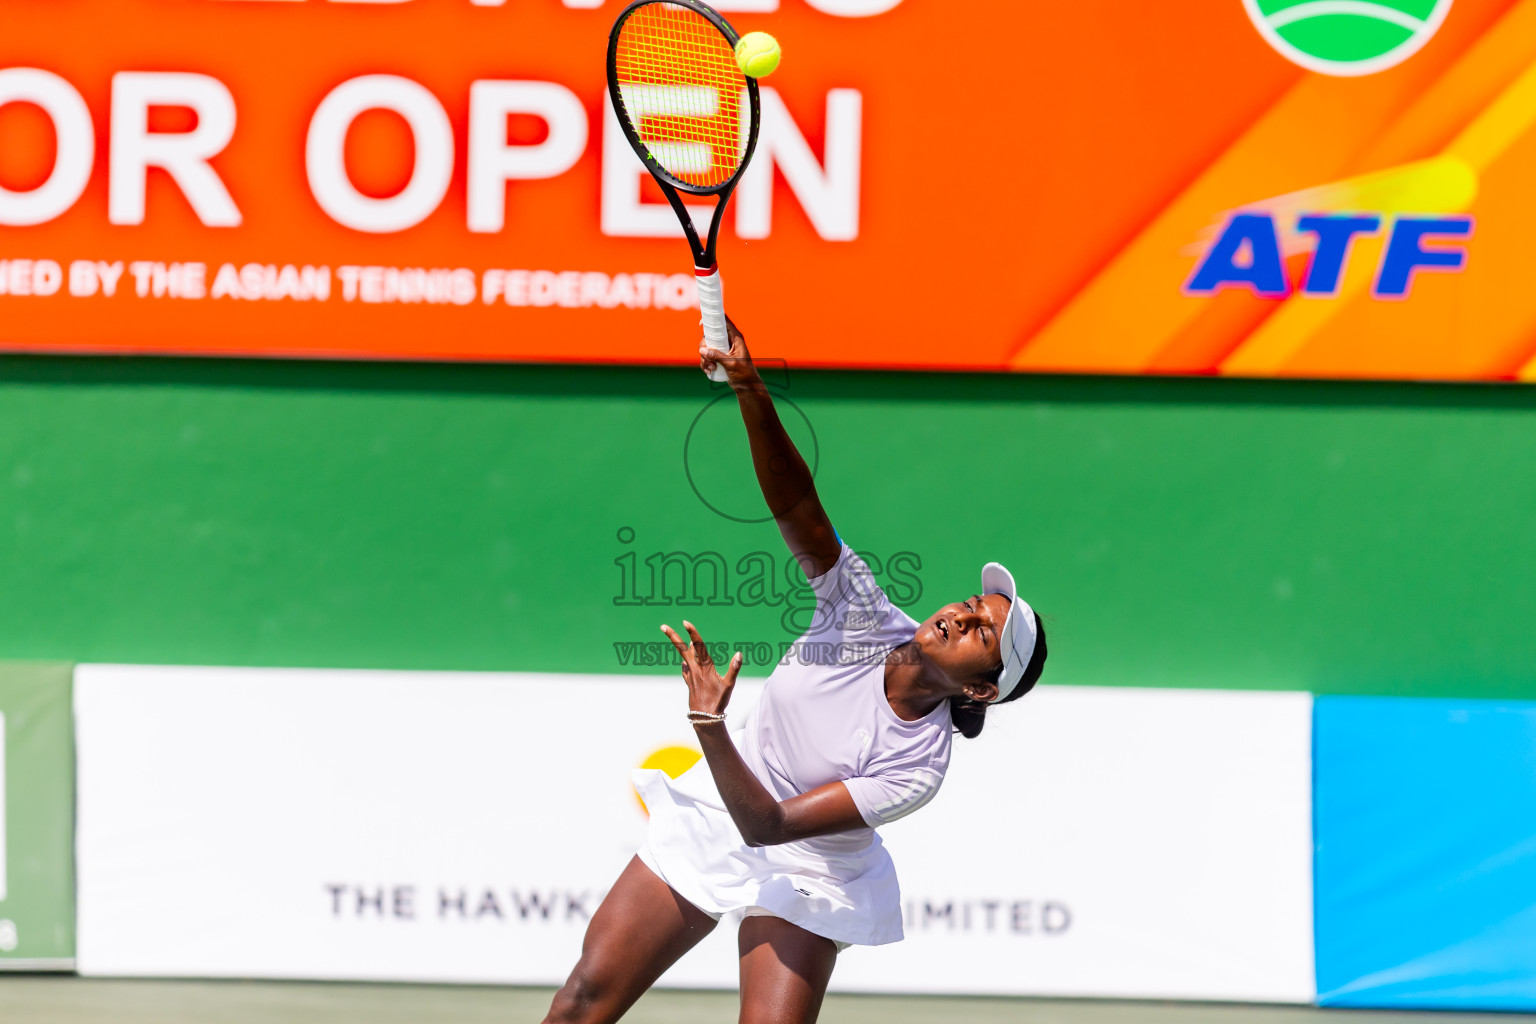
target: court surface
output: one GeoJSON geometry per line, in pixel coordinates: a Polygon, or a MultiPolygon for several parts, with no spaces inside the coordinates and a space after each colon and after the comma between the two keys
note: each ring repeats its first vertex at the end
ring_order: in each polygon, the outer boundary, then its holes
{"type": "MultiPolygon", "coordinates": [[[[127,981],[27,976],[0,978],[0,1020],[12,1024],[322,1024],[537,1024],[549,1004],[551,989],[275,982],[127,981]]],[[[1530,1024],[1536,1016],[1324,1010],[1298,1007],[1062,1000],[843,996],[829,996],[820,1019],[827,1024],[998,1024],[1326,1024],[1530,1024]]],[[[736,1019],[736,993],[656,991],[643,998],[624,1020],[633,1024],[726,1024],[736,1019]]]]}

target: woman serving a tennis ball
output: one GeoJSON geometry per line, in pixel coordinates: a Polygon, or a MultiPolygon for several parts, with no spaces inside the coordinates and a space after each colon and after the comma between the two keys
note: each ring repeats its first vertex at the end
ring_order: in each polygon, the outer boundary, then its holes
{"type": "Polygon", "coordinates": [[[688,639],[662,626],[681,658],[688,710],[705,758],[674,781],[661,771],[637,771],[635,780],[651,816],[646,843],[618,879],[589,924],[580,960],[554,1000],[546,1021],[591,1024],[616,1021],[661,974],[732,912],[742,914],[739,936],[742,1021],[752,1024],[797,1024],[816,1020],[839,951],[853,944],[878,945],[902,939],[899,889],[894,867],[875,829],[924,807],[937,794],[949,764],[952,732],[978,736],[990,705],[1019,699],[1041,676],[1048,648],[1039,618],[1017,593],[1011,573],[996,562],[982,568],[980,593],[944,606],[920,624],[892,605],[861,558],[840,539],[820,502],[811,473],[783,427],[739,330],[731,323],[728,354],[700,345],[701,366],[707,373],[722,364],[740,406],[758,482],[780,532],[803,569],[818,602],[812,626],[773,671],[758,702],[734,733],[728,730],[731,696],[743,659],[735,654],[722,676],[695,625],[683,622],[688,639]]]}

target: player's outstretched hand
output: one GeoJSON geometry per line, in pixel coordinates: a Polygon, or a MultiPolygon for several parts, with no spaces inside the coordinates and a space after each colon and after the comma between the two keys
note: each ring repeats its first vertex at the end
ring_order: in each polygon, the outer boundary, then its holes
{"type": "Polygon", "coordinates": [[[701,369],[707,374],[711,373],[718,364],[724,366],[728,383],[734,388],[752,385],[760,380],[747,348],[744,336],[738,327],[727,317],[727,332],[731,348],[723,353],[701,340],[699,349],[701,369]]]}
{"type": "Polygon", "coordinates": [[[689,709],[714,715],[723,714],[728,703],[743,661],[739,652],[733,655],[724,678],[720,675],[708,649],[697,630],[691,623],[684,621],[684,625],[692,640],[691,644],[686,643],[666,624],[660,628],[671,641],[682,659],[682,674],[689,691],[689,709]]]}

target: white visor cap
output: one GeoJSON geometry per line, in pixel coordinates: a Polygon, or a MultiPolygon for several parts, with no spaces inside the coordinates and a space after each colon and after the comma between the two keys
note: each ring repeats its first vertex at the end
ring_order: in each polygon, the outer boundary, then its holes
{"type": "Polygon", "coordinates": [[[1018,597],[1013,575],[1002,564],[991,562],[982,569],[982,594],[1002,594],[1010,600],[1010,608],[1007,619],[1001,631],[999,645],[1004,665],[998,681],[998,695],[993,702],[1000,701],[1012,694],[1021,681],[1034,653],[1037,641],[1037,627],[1034,613],[1028,603],[1018,597]]]}

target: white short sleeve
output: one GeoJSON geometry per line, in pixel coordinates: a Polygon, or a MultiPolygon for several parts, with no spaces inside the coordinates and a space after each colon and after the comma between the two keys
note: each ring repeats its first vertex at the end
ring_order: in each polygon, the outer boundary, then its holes
{"type": "Polygon", "coordinates": [[[911,766],[884,772],[876,776],[851,778],[843,781],[865,821],[872,828],[895,821],[925,806],[937,793],[943,780],[942,774],[928,767],[911,766]]]}
{"type": "Polygon", "coordinates": [[[814,622],[805,635],[810,638],[839,639],[872,643],[897,642],[909,639],[916,624],[894,606],[879,585],[865,560],[844,542],[838,559],[827,572],[808,581],[818,600],[814,622]]]}

